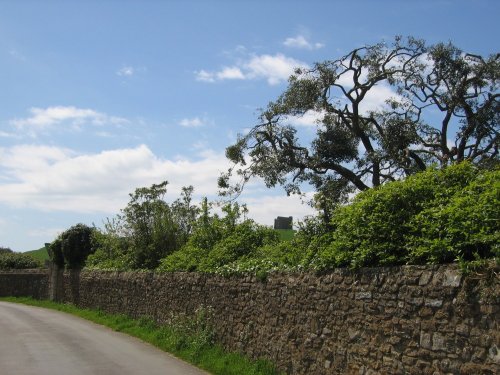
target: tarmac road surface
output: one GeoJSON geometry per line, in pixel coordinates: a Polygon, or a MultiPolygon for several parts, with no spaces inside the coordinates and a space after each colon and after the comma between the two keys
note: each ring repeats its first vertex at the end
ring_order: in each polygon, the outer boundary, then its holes
{"type": "Polygon", "coordinates": [[[137,339],[71,315],[52,310],[0,301],[0,375],[198,375],[202,375],[206,373],[156,348],[137,339]]]}

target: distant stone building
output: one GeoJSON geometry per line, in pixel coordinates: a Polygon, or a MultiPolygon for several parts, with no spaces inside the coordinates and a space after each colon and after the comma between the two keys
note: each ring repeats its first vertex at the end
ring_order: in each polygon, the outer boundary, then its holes
{"type": "Polygon", "coordinates": [[[292,229],[293,219],[293,217],[292,216],[288,217],[284,217],[278,216],[274,221],[274,229],[292,229]]]}

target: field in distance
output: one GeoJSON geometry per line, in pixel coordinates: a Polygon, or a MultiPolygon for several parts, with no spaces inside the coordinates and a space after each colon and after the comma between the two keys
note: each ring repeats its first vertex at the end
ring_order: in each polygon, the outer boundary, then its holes
{"type": "Polygon", "coordinates": [[[42,248],[25,252],[25,254],[29,255],[36,259],[41,261],[43,263],[44,261],[49,259],[49,256],[45,247],[42,247],[42,248]]]}

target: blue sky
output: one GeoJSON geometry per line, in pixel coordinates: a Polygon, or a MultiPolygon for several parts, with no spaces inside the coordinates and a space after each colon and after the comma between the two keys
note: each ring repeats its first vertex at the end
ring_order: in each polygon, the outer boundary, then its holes
{"type": "MultiPolygon", "coordinates": [[[[228,167],[223,151],[236,137],[257,122],[258,110],[277,97],[286,87],[286,79],[295,66],[309,66],[316,61],[338,58],[356,47],[392,39],[396,34],[417,36],[430,43],[451,41],[467,52],[486,55],[498,51],[500,2],[496,1],[329,1],[244,1],[3,1],[0,6],[0,245],[19,251],[36,249],[53,240],[58,233],[79,222],[100,225],[105,218],[114,216],[128,202],[128,194],[136,188],[167,180],[171,183],[167,199],[176,199],[182,186],[194,185],[197,200],[206,195],[215,200],[219,172],[228,167]]],[[[269,190],[255,181],[239,200],[248,204],[251,218],[271,226],[276,215],[300,217],[314,212],[296,197],[287,198],[280,189],[269,190]]],[[[313,132],[312,127],[305,126],[304,133],[313,132]]]]}

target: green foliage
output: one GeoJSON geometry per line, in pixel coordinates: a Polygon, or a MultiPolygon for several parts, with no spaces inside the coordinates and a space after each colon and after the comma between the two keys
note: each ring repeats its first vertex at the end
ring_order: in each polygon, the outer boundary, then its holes
{"type": "Polygon", "coordinates": [[[62,241],[59,235],[54,241],[49,244],[46,244],[47,251],[49,256],[51,260],[56,266],[60,268],[64,268],[65,262],[62,250],[62,241]]]}
{"type": "Polygon", "coordinates": [[[213,272],[222,266],[252,255],[260,247],[270,244],[277,244],[279,240],[278,234],[272,229],[257,224],[251,220],[245,219],[239,223],[240,217],[246,213],[246,208],[240,206],[236,203],[224,206],[222,210],[226,215],[222,218],[217,215],[210,215],[208,205],[206,201],[202,204],[202,214],[194,226],[194,231],[187,244],[178,251],[163,259],[159,268],[162,271],[194,271],[213,272]]]}
{"type": "Polygon", "coordinates": [[[298,247],[293,247],[293,241],[278,244],[265,246],[257,249],[251,256],[241,258],[231,263],[226,264],[216,269],[215,273],[225,276],[244,273],[255,274],[258,280],[264,282],[267,278],[269,272],[278,271],[299,271],[303,269],[301,264],[304,256],[303,250],[298,247]]]}
{"type": "Polygon", "coordinates": [[[268,187],[282,186],[288,194],[297,193],[308,183],[317,191],[314,203],[322,212],[325,222],[330,222],[331,215],[352,191],[364,191],[424,170],[434,165],[442,167],[467,160],[477,165],[499,165],[499,122],[498,100],[500,69],[500,55],[495,52],[489,57],[468,54],[451,44],[426,45],[424,41],[410,37],[404,38],[397,36],[392,43],[380,43],[353,49],[347,55],[314,64],[311,68],[299,69],[289,79],[288,87],[262,111],[257,124],[244,134],[238,135],[236,142],[226,149],[226,155],[233,165],[218,179],[221,195],[238,195],[250,179],[257,177],[263,180],[268,187]],[[366,110],[366,102],[380,85],[393,89],[398,95],[373,110],[366,110]],[[301,137],[301,132],[294,118],[318,113],[315,137],[301,137]],[[437,121],[426,123],[424,119],[437,117],[437,121]]]}
{"type": "Polygon", "coordinates": [[[99,269],[115,269],[119,270],[136,269],[153,269],[157,267],[161,258],[174,253],[188,241],[199,213],[199,208],[192,204],[193,186],[182,188],[181,197],[169,205],[164,199],[167,189],[168,181],[158,184],[136,189],[134,193],[130,195],[130,201],[117,217],[106,222],[102,231],[96,231],[93,238],[96,251],[87,261],[87,267],[99,269]]]}
{"type": "MultiPolygon", "coordinates": [[[[500,170],[480,173],[463,186],[457,185],[457,189],[453,191],[451,187],[444,188],[441,194],[437,194],[433,204],[429,204],[411,220],[411,230],[407,237],[408,247],[412,263],[430,262],[435,263],[450,262],[459,259],[465,261],[472,261],[500,255],[500,214],[500,170]]],[[[448,172],[464,173],[456,177],[467,179],[467,166],[463,164],[462,168],[448,168],[448,172]]]]}
{"type": "Polygon", "coordinates": [[[87,258],[86,264],[86,268],[92,269],[113,270],[127,270],[132,269],[132,265],[133,261],[131,253],[129,252],[130,240],[126,237],[121,236],[121,224],[115,219],[108,219],[104,224],[104,230],[95,229],[92,235],[92,243],[96,251],[87,258]]]}
{"type": "Polygon", "coordinates": [[[254,251],[263,246],[269,244],[277,244],[279,240],[277,234],[271,229],[257,224],[249,220],[247,220],[234,227],[232,231],[228,233],[219,241],[215,245],[210,251],[207,256],[202,262],[200,268],[203,271],[214,271],[219,267],[232,262],[249,255],[254,251]]]}
{"type": "Polygon", "coordinates": [[[283,241],[289,241],[293,239],[295,232],[293,229],[275,229],[275,230],[278,234],[280,240],[283,241]]]}
{"type": "Polygon", "coordinates": [[[166,191],[167,180],[163,183],[146,188],[138,188],[134,193],[129,195],[131,198],[127,206],[123,209],[121,218],[123,222],[123,228],[127,236],[130,240],[130,249],[134,268],[155,268],[158,264],[158,260],[179,248],[177,232],[181,232],[174,220],[171,207],[162,199],[166,191]]]}
{"type": "Polygon", "coordinates": [[[0,246],[0,254],[8,253],[12,253],[13,252],[10,248],[6,247],[0,246]]]}
{"type": "Polygon", "coordinates": [[[323,224],[322,217],[310,218],[299,224],[299,230],[291,241],[259,247],[249,255],[218,268],[217,272],[223,275],[246,272],[257,274],[265,274],[270,271],[295,271],[305,269],[321,270],[342,267],[351,268],[408,264],[444,263],[458,261],[464,269],[483,264],[488,258],[499,258],[500,208],[500,170],[483,170],[469,163],[464,162],[441,170],[431,169],[407,178],[358,194],[352,203],[335,209],[330,225],[323,224]]]}
{"type": "Polygon", "coordinates": [[[197,247],[190,241],[178,251],[175,252],[165,258],[161,260],[158,270],[167,272],[182,271],[193,272],[199,270],[202,263],[209,251],[201,247],[197,247]]]}
{"type": "Polygon", "coordinates": [[[77,269],[81,269],[85,264],[87,257],[95,251],[95,247],[93,245],[92,237],[95,229],[80,223],[73,226],[63,232],[51,243],[46,244],[45,247],[48,255],[52,262],[60,268],[77,269]]]}
{"type": "Polygon", "coordinates": [[[24,253],[17,253],[10,251],[0,251],[0,269],[24,269],[39,268],[42,266],[41,262],[24,253]]]}
{"type": "Polygon", "coordinates": [[[33,250],[25,252],[25,254],[29,255],[38,260],[42,262],[46,261],[44,260],[49,260],[50,258],[47,251],[47,249],[45,246],[41,248],[36,250],[33,250]]]}
{"type": "Polygon", "coordinates": [[[429,170],[401,181],[394,182],[359,194],[351,204],[338,209],[331,223],[335,229],[331,234],[323,236],[324,241],[310,260],[310,265],[317,268],[354,267],[403,264],[442,263],[455,261],[460,259],[491,258],[498,252],[500,205],[499,192],[500,170],[489,171],[481,170],[468,163],[463,163],[440,170],[429,170]]]}
{"type": "MultiPolygon", "coordinates": [[[[324,270],[339,267],[390,266],[388,265],[458,262],[475,262],[482,265],[483,260],[499,256],[500,168],[483,169],[469,162],[463,162],[440,169],[431,169],[363,192],[357,195],[349,205],[327,202],[328,207],[336,207],[328,214],[330,221],[325,223],[325,212],[317,217],[306,218],[292,238],[282,241],[278,231],[257,224],[246,218],[246,207],[233,203],[222,207],[223,215],[211,214],[212,207],[205,199],[199,208],[190,204],[192,189],[184,189],[182,198],[169,205],[161,199],[167,183],[137,190],[119,218],[106,222],[104,231],[92,232],[92,247],[98,249],[86,260],[88,268],[124,270],[156,267],[160,271],[214,272],[224,275],[245,272],[258,274],[264,281],[270,271],[296,271],[306,269],[324,270]]],[[[62,235],[48,247],[54,259],[64,253],[62,235]]]]}
{"type": "Polygon", "coordinates": [[[61,249],[65,264],[70,269],[80,269],[83,267],[88,256],[95,250],[92,245],[92,234],[94,229],[81,223],[69,228],[60,235],[61,249]]]}

